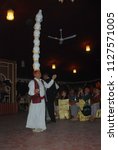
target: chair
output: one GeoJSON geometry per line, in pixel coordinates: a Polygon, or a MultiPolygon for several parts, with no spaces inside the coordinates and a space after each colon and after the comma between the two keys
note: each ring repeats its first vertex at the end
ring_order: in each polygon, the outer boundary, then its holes
{"type": "Polygon", "coordinates": [[[96,118],[101,118],[101,109],[98,109],[96,112],[96,118]]]}
{"type": "Polygon", "coordinates": [[[78,117],[80,121],[88,121],[90,117],[90,115],[88,116],[84,116],[82,112],[83,108],[85,104],[85,101],[82,99],[80,99],[78,103],[77,103],[80,109],[78,113],[78,117]]]}
{"type": "Polygon", "coordinates": [[[60,99],[58,100],[59,112],[59,118],[62,119],[69,119],[70,117],[69,104],[69,99],[60,99]]]}

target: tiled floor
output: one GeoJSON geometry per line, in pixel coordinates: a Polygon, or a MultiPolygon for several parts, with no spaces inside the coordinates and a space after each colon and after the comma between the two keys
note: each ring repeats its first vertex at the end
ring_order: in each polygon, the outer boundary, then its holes
{"type": "Polygon", "coordinates": [[[25,126],[27,115],[27,113],[17,113],[19,114],[12,115],[8,115],[0,116],[0,150],[100,150],[101,148],[101,124],[100,119],[99,119],[94,122],[86,121],[88,122],[84,122],[65,120],[59,120],[58,119],[56,123],[51,123],[47,124],[47,130],[43,132],[39,133],[32,133],[31,129],[26,129],[25,126]]]}

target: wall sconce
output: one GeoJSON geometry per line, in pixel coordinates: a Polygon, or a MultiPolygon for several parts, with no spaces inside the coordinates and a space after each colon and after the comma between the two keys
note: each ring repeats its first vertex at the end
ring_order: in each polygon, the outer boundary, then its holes
{"type": "Polygon", "coordinates": [[[56,65],[54,64],[52,64],[52,69],[56,69],[56,65]]]}
{"type": "MultiPolygon", "coordinates": [[[[62,3],[65,1],[63,0],[57,0],[62,3]]],[[[74,2],[74,0],[69,0],[72,2],[74,2]]]]}
{"type": "Polygon", "coordinates": [[[91,50],[89,45],[86,45],[86,51],[89,52],[91,50]]]}
{"type": "Polygon", "coordinates": [[[7,14],[6,19],[10,21],[14,20],[14,10],[10,9],[7,11],[7,14]]]}
{"type": "Polygon", "coordinates": [[[62,3],[63,3],[64,0],[57,0],[62,3]]]}
{"type": "Polygon", "coordinates": [[[76,74],[77,72],[77,70],[75,69],[73,69],[73,73],[76,74]]]}

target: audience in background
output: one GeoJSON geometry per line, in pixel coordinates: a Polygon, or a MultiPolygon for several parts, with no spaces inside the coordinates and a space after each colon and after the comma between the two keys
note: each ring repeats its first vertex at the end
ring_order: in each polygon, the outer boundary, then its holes
{"type": "MultiPolygon", "coordinates": [[[[81,98],[82,99],[87,103],[85,104],[89,104],[91,107],[91,116],[90,120],[95,120],[95,115],[97,110],[100,109],[101,99],[101,86],[100,81],[95,82],[90,84],[86,84],[86,88],[85,86],[84,88],[85,85],[83,84],[79,85],[79,84],[74,85],[74,84],[71,85],[67,84],[63,84],[59,83],[59,87],[60,87],[58,91],[57,92],[54,103],[54,107],[56,118],[58,114],[58,99],[70,99],[70,111],[71,119],[74,120],[78,120],[78,113],[80,110],[79,105],[78,107],[78,102],[81,98]]],[[[22,102],[22,100],[24,97],[25,96],[20,96],[22,97],[21,100],[22,102]]],[[[23,88],[18,88],[21,89],[23,88]]],[[[27,107],[26,110],[27,112],[27,107]]],[[[23,87],[23,84],[22,85],[23,87]]],[[[20,94],[20,91],[19,92],[20,94]]]]}

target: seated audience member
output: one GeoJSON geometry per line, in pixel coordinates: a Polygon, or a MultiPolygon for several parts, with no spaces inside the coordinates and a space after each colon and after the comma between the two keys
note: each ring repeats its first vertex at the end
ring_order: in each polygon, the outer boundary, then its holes
{"type": "Polygon", "coordinates": [[[63,90],[60,92],[59,99],[68,99],[68,97],[67,90],[63,90]]]}
{"type": "Polygon", "coordinates": [[[96,88],[100,90],[101,90],[101,85],[100,81],[97,81],[95,85],[96,88]]]}
{"type": "Polygon", "coordinates": [[[79,100],[84,98],[84,93],[83,88],[79,88],[79,89],[77,93],[77,102],[79,102],[79,100]]]}
{"type": "Polygon", "coordinates": [[[84,96],[83,97],[84,101],[88,104],[90,104],[91,95],[90,90],[88,87],[85,87],[84,92],[84,96]]]}
{"type": "Polygon", "coordinates": [[[4,99],[5,95],[8,95],[6,88],[6,86],[4,82],[0,81],[0,103],[4,103],[5,102],[4,99]]]}
{"type": "Polygon", "coordinates": [[[70,111],[72,118],[71,120],[75,121],[73,120],[78,120],[78,116],[79,106],[75,103],[77,103],[77,97],[76,93],[74,89],[71,89],[69,92],[68,99],[69,97],[70,103],[70,111]]]}
{"type": "Polygon", "coordinates": [[[64,89],[60,91],[60,94],[58,100],[58,115],[60,119],[69,119],[70,117],[69,105],[69,101],[68,97],[67,90],[64,89]]]}
{"type": "Polygon", "coordinates": [[[79,104],[78,103],[80,110],[79,108],[80,112],[83,112],[81,113],[85,116],[90,116],[91,115],[91,111],[90,100],[91,97],[90,90],[88,87],[85,87],[84,90],[82,88],[81,95],[78,97],[80,97],[79,104]]]}
{"type": "Polygon", "coordinates": [[[96,113],[99,108],[100,110],[100,103],[101,97],[100,90],[96,88],[94,88],[93,91],[91,99],[91,116],[90,120],[92,121],[95,120],[96,116],[96,113]]]}

